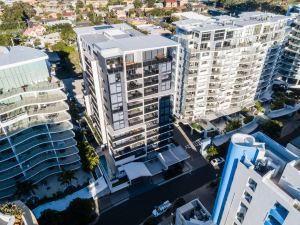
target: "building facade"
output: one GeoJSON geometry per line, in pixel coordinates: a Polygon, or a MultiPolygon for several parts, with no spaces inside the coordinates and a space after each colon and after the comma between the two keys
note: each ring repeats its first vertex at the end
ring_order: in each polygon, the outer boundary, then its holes
{"type": "Polygon", "coordinates": [[[110,152],[117,166],[146,156],[151,152],[165,149],[172,142],[173,132],[172,118],[173,108],[174,78],[177,72],[177,60],[178,43],[159,36],[146,36],[124,24],[79,28],[75,30],[78,36],[78,42],[84,76],[85,92],[85,102],[88,114],[93,120],[98,131],[101,135],[104,143],[107,143],[110,152]]]}
{"type": "Polygon", "coordinates": [[[271,82],[275,74],[274,71],[276,67],[277,59],[284,36],[287,22],[287,17],[268,13],[250,12],[252,13],[243,13],[237,18],[228,16],[208,17],[202,16],[202,19],[194,19],[184,20],[176,22],[176,34],[174,39],[183,46],[180,51],[180,69],[177,84],[176,114],[188,120],[197,120],[198,118],[213,119],[225,114],[230,114],[239,111],[244,107],[253,106],[254,100],[262,97],[269,92],[271,82]]]}
{"type": "Polygon", "coordinates": [[[286,82],[289,88],[294,89],[300,89],[300,70],[299,72],[300,64],[299,56],[300,50],[300,16],[297,16],[295,20],[293,22],[294,24],[289,33],[281,56],[280,65],[278,71],[278,75],[282,80],[286,82]]]}
{"type": "Polygon", "coordinates": [[[74,138],[73,127],[70,121],[71,117],[67,112],[69,106],[65,103],[66,97],[62,90],[64,87],[62,83],[56,82],[49,77],[49,71],[46,63],[47,55],[37,50],[25,47],[13,47],[9,49],[2,47],[0,50],[0,166],[0,201],[14,195],[16,182],[21,182],[29,180],[34,183],[38,183],[52,174],[60,173],[63,169],[68,170],[74,170],[81,167],[80,159],[74,138]]]}
{"type": "Polygon", "coordinates": [[[300,157],[279,144],[262,133],[259,132],[252,135],[236,134],[232,136],[224,169],[213,212],[213,222],[219,225],[237,225],[241,224],[246,225],[260,224],[269,225],[296,225],[300,218],[300,157]]]}

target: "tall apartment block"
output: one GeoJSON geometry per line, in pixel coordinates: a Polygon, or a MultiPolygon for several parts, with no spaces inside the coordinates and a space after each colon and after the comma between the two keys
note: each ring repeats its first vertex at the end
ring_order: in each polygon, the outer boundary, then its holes
{"type": "Polygon", "coordinates": [[[279,52],[284,36],[288,17],[268,13],[252,12],[250,13],[242,13],[239,18],[227,16],[208,17],[201,20],[184,20],[176,22],[176,31],[175,40],[183,46],[180,52],[180,70],[177,83],[176,114],[180,115],[189,120],[194,120],[200,118],[213,119],[222,115],[234,113],[244,107],[253,106],[254,100],[262,97],[268,92],[270,84],[273,78],[279,52]]]}
{"type": "Polygon", "coordinates": [[[300,218],[300,160],[299,155],[296,155],[262,133],[259,132],[252,135],[236,134],[232,136],[224,169],[213,212],[213,222],[219,225],[252,225],[256,224],[271,225],[294,225],[299,224],[300,218]]]}
{"type": "Polygon", "coordinates": [[[22,182],[30,179],[33,183],[38,183],[52,174],[60,173],[63,169],[68,170],[74,170],[81,167],[80,158],[72,130],[72,124],[68,121],[71,119],[67,111],[69,106],[65,103],[66,97],[62,90],[64,87],[62,83],[53,81],[49,76],[49,72],[46,61],[48,57],[43,52],[33,49],[25,47],[17,47],[7,48],[1,47],[0,50],[0,200],[8,199],[14,195],[16,182],[22,182]]]}
{"type": "Polygon", "coordinates": [[[95,123],[97,129],[102,136],[103,141],[107,144],[116,165],[120,165],[146,156],[151,152],[158,150],[162,151],[172,142],[173,132],[172,119],[174,84],[177,71],[177,59],[178,43],[159,36],[146,36],[135,30],[127,24],[119,24],[79,28],[75,29],[78,36],[78,43],[84,75],[85,90],[86,94],[85,100],[87,111],[95,123]]]}
{"type": "Polygon", "coordinates": [[[289,88],[294,89],[300,89],[300,60],[299,56],[300,52],[300,16],[296,16],[298,17],[293,21],[294,25],[288,35],[287,40],[285,44],[285,48],[283,50],[278,71],[278,76],[280,76],[282,80],[286,82],[287,83],[289,88]]]}

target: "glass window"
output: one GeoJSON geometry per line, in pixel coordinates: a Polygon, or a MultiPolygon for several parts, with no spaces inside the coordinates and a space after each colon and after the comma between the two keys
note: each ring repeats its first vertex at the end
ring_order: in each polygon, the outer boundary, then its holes
{"type": "Polygon", "coordinates": [[[209,41],[211,37],[211,33],[207,32],[203,33],[202,32],[202,36],[201,41],[209,41]]]}
{"type": "Polygon", "coordinates": [[[215,31],[214,39],[215,41],[219,40],[223,40],[225,35],[225,30],[219,30],[215,31]]]}

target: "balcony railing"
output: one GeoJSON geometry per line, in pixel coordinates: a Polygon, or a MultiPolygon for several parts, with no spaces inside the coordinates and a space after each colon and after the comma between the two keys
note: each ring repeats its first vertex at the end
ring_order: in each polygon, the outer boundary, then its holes
{"type": "Polygon", "coordinates": [[[144,101],[144,105],[149,105],[150,104],[157,103],[158,102],[158,98],[153,98],[155,99],[149,99],[144,101]]]}
{"type": "Polygon", "coordinates": [[[137,89],[142,88],[142,84],[139,84],[135,82],[131,81],[132,82],[129,82],[127,87],[128,91],[134,90],[137,89]]]}
{"type": "Polygon", "coordinates": [[[135,110],[128,113],[128,118],[131,118],[142,115],[144,113],[140,110],[135,110]]]}
{"type": "Polygon", "coordinates": [[[143,123],[143,119],[139,118],[135,118],[130,120],[129,121],[129,126],[132,126],[143,123]]]}
{"type": "Polygon", "coordinates": [[[34,92],[49,91],[55,89],[61,89],[65,86],[60,82],[56,82],[52,83],[48,82],[41,82],[41,83],[29,85],[25,85],[22,87],[11,89],[7,91],[0,91],[0,100],[14,96],[20,94],[28,92],[34,92]]]}
{"type": "Polygon", "coordinates": [[[143,103],[142,103],[136,102],[138,103],[128,103],[128,107],[127,105],[128,109],[129,110],[143,106],[143,103]]]}
{"type": "Polygon", "coordinates": [[[132,75],[127,75],[127,79],[128,81],[137,79],[142,78],[142,74],[130,74],[132,75]]]}
{"type": "Polygon", "coordinates": [[[130,92],[128,95],[128,100],[133,100],[134,99],[141,98],[143,96],[142,93],[141,93],[137,91],[133,92],[130,92]]]}

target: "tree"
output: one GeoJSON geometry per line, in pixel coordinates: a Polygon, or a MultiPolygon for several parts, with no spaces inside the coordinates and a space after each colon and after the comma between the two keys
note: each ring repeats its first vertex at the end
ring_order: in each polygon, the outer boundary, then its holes
{"type": "Polygon", "coordinates": [[[30,195],[32,195],[34,194],[34,190],[38,188],[38,186],[31,181],[29,180],[22,182],[16,182],[16,190],[15,194],[18,198],[30,195]]]}
{"type": "Polygon", "coordinates": [[[269,136],[273,139],[275,139],[279,138],[281,130],[283,126],[282,122],[281,122],[277,120],[269,120],[262,124],[261,125],[261,131],[269,136]]]}
{"type": "Polygon", "coordinates": [[[134,8],[136,9],[140,9],[143,5],[144,4],[140,1],[142,0],[134,0],[133,5],[134,3],[134,8]]]}
{"type": "Polygon", "coordinates": [[[99,157],[92,146],[85,141],[84,141],[78,144],[79,151],[79,154],[81,158],[82,164],[82,168],[87,172],[94,171],[96,167],[99,163],[99,157]]]}
{"type": "Polygon", "coordinates": [[[87,199],[83,199],[77,198],[72,201],[69,206],[65,212],[67,224],[78,225],[82,225],[89,224],[95,216],[95,204],[93,200],[87,199]]]}
{"type": "Polygon", "coordinates": [[[13,44],[13,36],[10,34],[0,34],[0,46],[12,46],[13,44]]]}
{"type": "Polygon", "coordinates": [[[233,120],[229,122],[228,122],[225,127],[225,131],[228,132],[233,131],[231,130],[235,130],[241,127],[242,125],[242,124],[241,120],[233,120]]]}
{"type": "Polygon", "coordinates": [[[255,107],[258,112],[262,112],[263,111],[263,107],[262,103],[258,101],[259,102],[256,102],[254,107],[255,107]]]}
{"type": "Polygon", "coordinates": [[[40,39],[35,39],[33,44],[35,45],[33,46],[37,46],[41,45],[41,43],[40,39]]]}
{"type": "Polygon", "coordinates": [[[64,225],[64,222],[62,217],[61,212],[55,210],[48,209],[44,211],[43,211],[39,219],[39,224],[42,225],[64,225]]]}
{"type": "Polygon", "coordinates": [[[210,158],[219,154],[219,153],[216,147],[212,145],[207,149],[207,154],[209,158],[210,158]]]}
{"type": "Polygon", "coordinates": [[[146,6],[150,8],[154,7],[154,5],[156,1],[154,0],[145,0],[145,3],[148,5],[146,6]]]}
{"type": "Polygon", "coordinates": [[[63,170],[61,174],[59,175],[58,180],[61,184],[62,185],[70,186],[69,185],[71,184],[72,180],[77,180],[77,178],[75,176],[74,171],[67,170],[63,170]]]}
{"type": "Polygon", "coordinates": [[[61,32],[60,36],[61,38],[67,45],[72,44],[76,41],[76,34],[71,26],[71,25],[68,24],[68,25],[61,26],[61,32]]]}
{"type": "Polygon", "coordinates": [[[80,0],[78,0],[76,4],[76,8],[79,9],[83,8],[84,7],[84,3],[80,0]]]}

